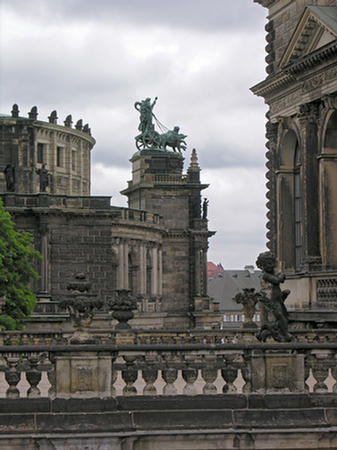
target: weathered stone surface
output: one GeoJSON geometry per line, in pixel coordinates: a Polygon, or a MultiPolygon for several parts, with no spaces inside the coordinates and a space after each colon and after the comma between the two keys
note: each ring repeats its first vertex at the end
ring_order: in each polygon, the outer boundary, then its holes
{"type": "Polygon", "coordinates": [[[91,432],[95,431],[98,432],[115,430],[119,431],[124,429],[124,431],[133,429],[134,427],[131,420],[131,415],[127,412],[81,413],[80,412],[67,414],[61,413],[57,414],[53,413],[47,414],[44,413],[36,415],[35,419],[36,425],[36,431],[40,432],[51,432],[55,433],[60,432],[79,432],[91,432]]]}

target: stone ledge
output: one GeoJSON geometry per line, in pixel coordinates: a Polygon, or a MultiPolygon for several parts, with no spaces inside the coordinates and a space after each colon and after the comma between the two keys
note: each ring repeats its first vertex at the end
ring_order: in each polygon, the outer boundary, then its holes
{"type": "Polygon", "coordinates": [[[337,425],[337,400],[334,394],[321,395],[317,394],[251,395],[232,395],[201,396],[191,397],[132,397],[101,399],[96,398],[90,399],[53,400],[47,399],[0,399],[0,434],[53,433],[78,433],[95,432],[102,433],[115,431],[123,433],[168,430],[207,430],[253,429],[266,430],[273,429],[278,430],[306,428],[314,430],[318,428],[326,429],[337,425]]]}

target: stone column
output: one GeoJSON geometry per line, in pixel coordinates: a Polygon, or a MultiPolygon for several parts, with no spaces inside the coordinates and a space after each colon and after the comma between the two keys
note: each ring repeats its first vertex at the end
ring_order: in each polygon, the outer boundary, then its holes
{"type": "Polygon", "coordinates": [[[158,295],[162,296],[162,250],[163,249],[159,248],[158,253],[158,295]]]}
{"type": "Polygon", "coordinates": [[[319,104],[316,102],[301,105],[298,117],[301,129],[302,159],[302,193],[303,215],[303,257],[304,267],[310,270],[311,261],[316,259],[320,256],[319,239],[319,197],[318,192],[319,188],[318,177],[318,164],[317,157],[319,153],[318,148],[318,132],[319,104]]]}
{"type": "Polygon", "coordinates": [[[151,283],[151,295],[158,295],[158,249],[155,245],[151,250],[152,254],[152,264],[151,283]]]}
{"type": "Polygon", "coordinates": [[[118,263],[117,282],[117,288],[120,289],[124,289],[124,284],[125,286],[124,279],[124,243],[122,239],[120,239],[118,245],[118,263]]]}
{"type": "Polygon", "coordinates": [[[140,294],[144,295],[146,292],[146,247],[144,242],[141,242],[139,249],[139,276],[140,290],[140,294]]]}
{"type": "Polygon", "coordinates": [[[203,297],[207,296],[207,252],[208,246],[206,241],[205,247],[203,248],[202,255],[203,258],[202,263],[202,295],[203,297]]]}
{"type": "Polygon", "coordinates": [[[200,284],[201,274],[201,250],[199,246],[200,245],[196,245],[195,252],[195,296],[201,296],[201,288],[200,284]]]}
{"type": "Polygon", "coordinates": [[[40,222],[39,230],[41,238],[41,253],[42,257],[41,262],[41,271],[40,288],[41,292],[45,293],[49,292],[50,288],[49,265],[48,256],[49,252],[48,246],[49,248],[48,241],[48,226],[43,217],[41,217],[40,222]]]}
{"type": "Polygon", "coordinates": [[[128,240],[124,240],[123,253],[124,251],[123,260],[123,289],[129,289],[129,263],[128,259],[129,249],[128,240]]]}

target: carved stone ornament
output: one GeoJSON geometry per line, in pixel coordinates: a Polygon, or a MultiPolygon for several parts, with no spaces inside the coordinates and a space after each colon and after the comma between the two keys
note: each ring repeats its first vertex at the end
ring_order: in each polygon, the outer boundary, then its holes
{"type": "Polygon", "coordinates": [[[72,324],[75,330],[75,333],[70,341],[74,342],[76,341],[81,342],[87,342],[90,338],[87,331],[93,319],[96,310],[102,308],[103,304],[102,300],[97,299],[97,295],[89,293],[92,284],[86,280],[86,276],[82,272],[75,275],[76,281],[68,284],[67,289],[72,293],[60,302],[60,307],[68,310],[72,324]]]}
{"type": "Polygon", "coordinates": [[[288,313],[284,303],[290,291],[286,290],[281,291],[280,286],[285,280],[285,275],[282,273],[275,273],[275,269],[276,263],[274,255],[270,251],[259,254],[255,265],[262,270],[261,287],[261,297],[260,301],[261,309],[261,318],[262,324],[261,328],[257,334],[257,338],[263,342],[269,337],[279,342],[288,342],[293,339],[292,335],[288,332],[288,313]]]}
{"type": "Polygon", "coordinates": [[[261,293],[255,292],[255,288],[244,288],[243,291],[236,294],[233,300],[237,303],[242,305],[243,312],[245,317],[244,321],[242,325],[244,328],[252,327],[256,328],[257,326],[253,321],[253,317],[256,311],[256,304],[261,301],[262,297],[261,293]]]}
{"type": "Polygon", "coordinates": [[[115,328],[118,329],[126,329],[131,328],[127,322],[132,319],[134,315],[133,310],[137,309],[136,299],[131,295],[131,291],[127,289],[117,289],[114,293],[112,298],[108,299],[107,304],[108,307],[111,312],[112,317],[118,321],[118,323],[115,328]]]}

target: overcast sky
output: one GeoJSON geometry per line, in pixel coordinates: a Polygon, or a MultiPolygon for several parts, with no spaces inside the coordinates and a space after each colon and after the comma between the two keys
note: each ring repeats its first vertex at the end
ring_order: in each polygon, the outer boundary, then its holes
{"type": "Polygon", "coordinates": [[[145,98],[159,96],[154,112],[161,122],[171,129],[177,124],[188,137],[184,169],[188,167],[192,148],[196,147],[202,171],[202,182],[211,184],[204,194],[209,200],[209,229],[218,231],[210,241],[209,260],[222,263],[225,268],[239,268],[254,263],[258,253],[265,250],[265,144],[264,129],[266,108],[262,99],[254,97],[249,88],[265,78],[264,30],[266,10],[251,0],[157,0],[0,0],[0,112],[9,113],[13,103],[18,103],[22,116],[26,116],[32,106],[38,105],[40,120],[46,120],[52,110],[57,109],[61,125],[68,114],[72,114],[74,122],[81,118],[88,123],[97,142],[92,153],[92,194],[112,195],[112,204],[126,206],[126,199],[119,194],[131,176],[130,156],[136,151],[134,143],[139,116],[132,105],[145,98]]]}

